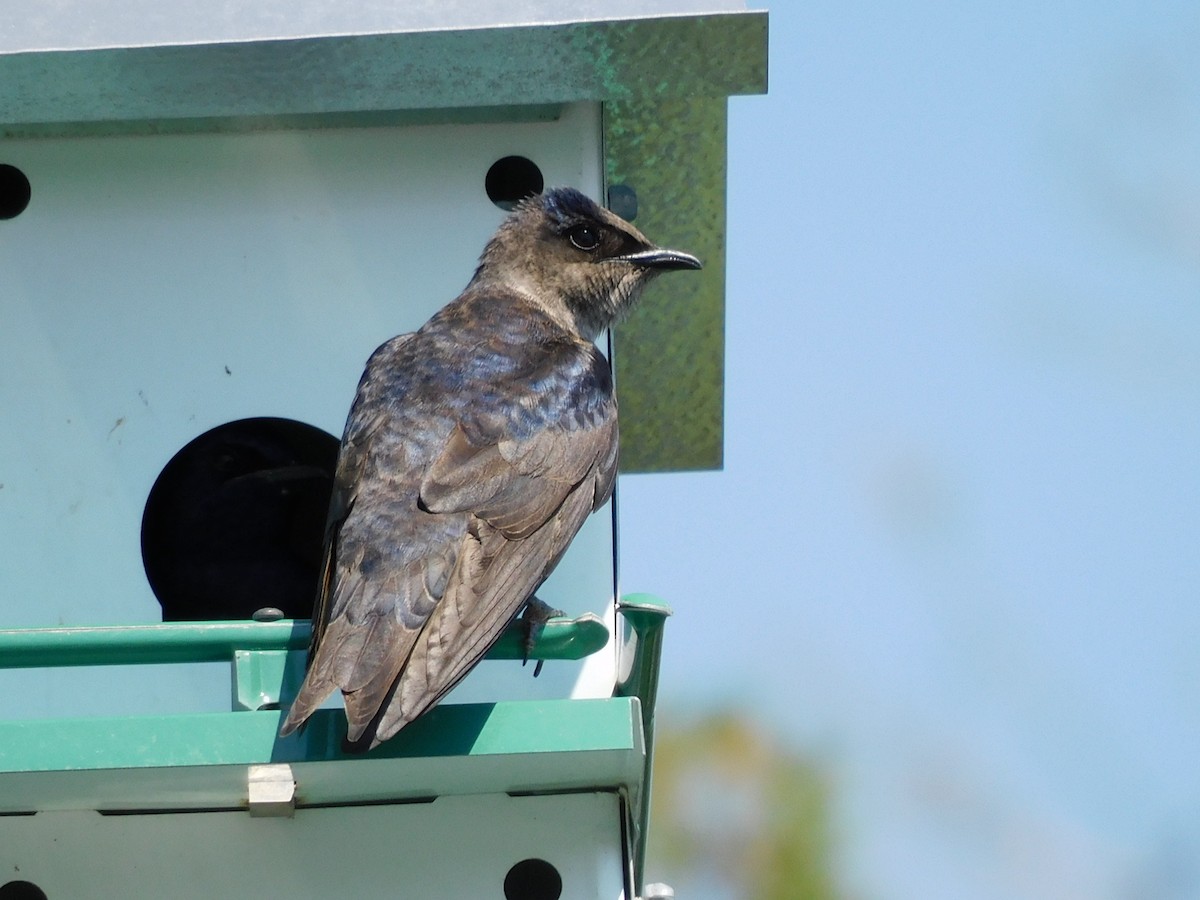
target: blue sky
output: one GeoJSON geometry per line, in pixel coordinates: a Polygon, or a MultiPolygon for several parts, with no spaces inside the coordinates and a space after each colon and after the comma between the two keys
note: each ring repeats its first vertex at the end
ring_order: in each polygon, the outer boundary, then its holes
{"type": "Polygon", "coordinates": [[[1200,57],[1200,8],[1188,3],[922,4],[806,3],[771,9],[771,94],[730,101],[726,468],[722,473],[624,477],[621,486],[623,588],[657,592],[674,606],[663,668],[664,717],[721,704],[747,706],[832,771],[838,788],[839,870],[848,893],[861,898],[1200,898],[1200,552],[1200,57]]]}

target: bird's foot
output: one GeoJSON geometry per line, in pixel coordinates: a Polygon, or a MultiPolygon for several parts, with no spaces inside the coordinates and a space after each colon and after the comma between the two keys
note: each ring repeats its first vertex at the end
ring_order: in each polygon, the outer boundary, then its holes
{"type": "MultiPolygon", "coordinates": [[[[527,600],[520,618],[524,630],[522,666],[526,665],[530,656],[547,621],[552,618],[565,615],[563,611],[549,606],[534,595],[527,600]]],[[[541,673],[544,661],[538,660],[535,667],[534,674],[535,678],[541,673]]]]}

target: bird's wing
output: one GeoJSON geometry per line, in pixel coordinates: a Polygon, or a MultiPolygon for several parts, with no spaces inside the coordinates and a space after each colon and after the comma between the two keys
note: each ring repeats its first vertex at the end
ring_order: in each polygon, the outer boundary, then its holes
{"type": "MultiPolygon", "coordinates": [[[[577,406],[578,390],[556,408],[543,411],[538,428],[469,429],[454,427],[420,471],[394,472],[364,488],[363,473],[371,466],[368,450],[357,451],[348,426],[337,480],[317,641],[309,672],[281,733],[292,731],[337,687],[344,693],[350,742],[385,740],[438,701],[480,660],[529,596],[553,568],[589,513],[608,499],[617,471],[616,405],[607,387],[595,390],[584,415],[577,406]],[[336,524],[335,510],[345,516],[336,524]]],[[[385,425],[361,425],[364,449],[394,437],[385,425]]]]}
{"type": "Polygon", "coordinates": [[[374,747],[431,707],[477,664],[554,565],[597,502],[597,488],[609,480],[606,464],[615,467],[616,420],[613,416],[591,428],[570,432],[551,428],[520,442],[502,442],[471,450],[457,427],[422,482],[418,505],[425,511],[404,521],[381,522],[370,541],[354,540],[352,553],[343,545],[336,560],[333,614],[310,674],[343,690],[350,743],[369,739],[374,747]],[[405,543],[404,563],[384,570],[371,560],[378,540],[405,543]],[[512,460],[499,451],[503,443],[512,460]]]}
{"type": "Polygon", "coordinates": [[[421,500],[431,512],[450,515],[465,512],[470,516],[468,530],[459,544],[457,562],[444,594],[420,634],[377,726],[374,743],[385,740],[440,700],[478,663],[539,584],[549,575],[592,510],[604,502],[616,467],[617,430],[615,413],[591,427],[572,431],[550,428],[522,441],[505,441],[469,452],[458,429],[422,483],[421,500]]]}
{"type": "MultiPolygon", "coordinates": [[[[454,429],[442,453],[435,460],[422,480],[420,494],[424,507],[433,512],[471,512],[511,539],[524,539],[540,528],[590,473],[614,474],[617,448],[614,416],[589,427],[569,431],[557,426],[543,429],[523,439],[504,438],[481,447],[474,446],[461,427],[454,429]]],[[[591,498],[596,506],[602,505],[611,492],[611,480],[598,485],[602,496],[591,498]]]]}

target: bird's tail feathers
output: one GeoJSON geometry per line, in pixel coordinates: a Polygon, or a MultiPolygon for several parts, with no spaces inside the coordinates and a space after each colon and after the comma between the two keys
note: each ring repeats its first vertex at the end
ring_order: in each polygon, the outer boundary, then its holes
{"type": "Polygon", "coordinates": [[[303,727],[309,718],[333,691],[335,687],[330,681],[306,679],[291,706],[279,732],[279,737],[285,737],[303,727]]]}

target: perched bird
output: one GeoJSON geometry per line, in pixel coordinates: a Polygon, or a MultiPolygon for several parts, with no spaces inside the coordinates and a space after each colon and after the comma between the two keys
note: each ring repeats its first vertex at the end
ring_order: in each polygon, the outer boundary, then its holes
{"type": "Polygon", "coordinates": [[[474,667],[554,568],[588,515],[609,500],[618,468],[617,410],[609,364],[593,344],[598,334],[629,310],[650,278],[665,270],[701,268],[690,254],[658,248],[632,226],[573,189],[556,189],[521,202],[488,243],[467,288],[416,332],[399,336],[378,347],[367,363],[344,432],[327,523],[324,559],[307,674],[280,732],[283,736],[300,727],[335,688],[343,693],[348,724],[346,749],[372,749],[432,707],[474,667]]]}

